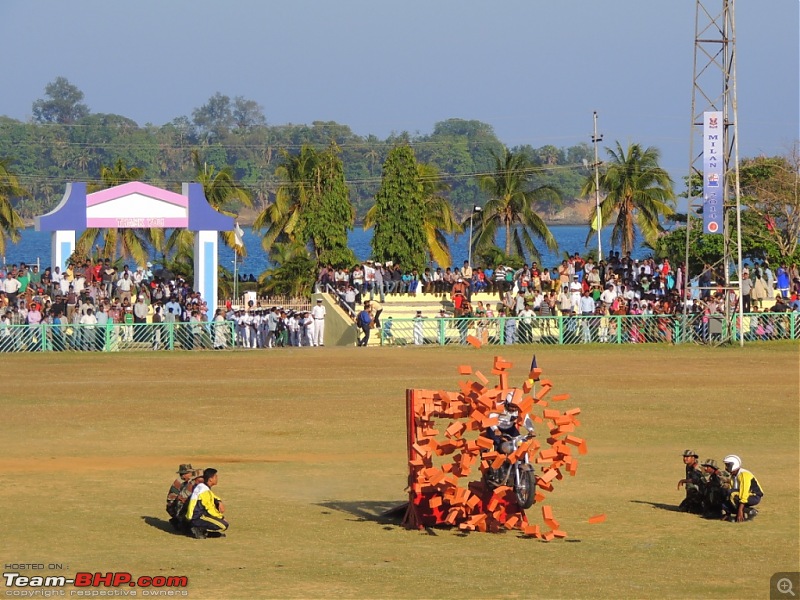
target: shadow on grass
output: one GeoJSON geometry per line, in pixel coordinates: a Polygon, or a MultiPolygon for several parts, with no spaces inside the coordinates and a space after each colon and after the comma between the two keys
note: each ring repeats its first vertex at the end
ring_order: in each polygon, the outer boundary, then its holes
{"type": "Polygon", "coordinates": [[[149,516],[141,516],[141,519],[148,525],[169,534],[179,536],[184,536],[184,534],[179,532],[175,530],[171,524],[166,520],[157,517],[149,516]]]}
{"type": "MultiPolygon", "coordinates": [[[[405,513],[405,503],[401,500],[379,501],[351,501],[347,502],[334,500],[317,504],[324,508],[347,513],[357,518],[351,520],[360,521],[368,521],[388,525],[400,525],[405,513]]],[[[329,514],[324,511],[323,514],[329,514]]]]}
{"type": "Polygon", "coordinates": [[[653,502],[638,500],[631,500],[630,503],[646,504],[658,509],[673,512],[682,512],[678,506],[668,504],[653,502]]]}

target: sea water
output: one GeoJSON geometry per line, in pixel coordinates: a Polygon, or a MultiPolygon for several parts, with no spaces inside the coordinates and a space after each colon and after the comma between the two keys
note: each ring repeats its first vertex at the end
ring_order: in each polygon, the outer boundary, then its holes
{"type": "MultiPolygon", "coordinates": [[[[540,266],[554,268],[564,259],[564,253],[585,255],[591,249],[596,249],[596,235],[591,236],[587,248],[586,241],[588,230],[586,226],[576,225],[552,225],[550,229],[559,246],[558,252],[549,251],[543,244],[537,244],[541,255],[540,266]]],[[[31,228],[22,230],[21,240],[16,245],[7,240],[6,253],[3,259],[4,264],[17,264],[21,262],[36,264],[38,259],[43,271],[49,265],[51,253],[50,244],[51,232],[38,232],[31,228]]],[[[238,272],[244,275],[252,274],[256,277],[270,266],[268,258],[261,246],[260,236],[248,228],[244,228],[244,240],[248,255],[239,261],[238,272]]],[[[357,258],[362,261],[371,258],[371,249],[372,229],[355,228],[349,233],[348,241],[357,258]]],[[[441,266],[461,266],[468,256],[468,233],[457,236],[447,236],[452,258],[452,265],[441,266]]],[[[219,257],[220,265],[233,271],[234,251],[220,244],[219,257]]],[[[602,247],[606,256],[611,248],[611,228],[607,228],[602,231],[602,247]]],[[[636,258],[644,258],[652,253],[646,248],[639,248],[631,254],[636,258]]],[[[504,242],[504,231],[499,230],[497,242],[502,248],[504,242]]],[[[155,263],[157,257],[154,253],[151,259],[155,263]]]]}

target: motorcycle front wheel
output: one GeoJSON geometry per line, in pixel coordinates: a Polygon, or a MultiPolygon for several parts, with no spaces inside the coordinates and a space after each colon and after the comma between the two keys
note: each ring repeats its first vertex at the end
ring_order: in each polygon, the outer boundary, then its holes
{"type": "Polygon", "coordinates": [[[534,503],[535,494],[534,489],[534,477],[532,471],[520,470],[518,471],[519,481],[514,489],[517,500],[521,508],[526,509],[531,507],[534,503]]]}

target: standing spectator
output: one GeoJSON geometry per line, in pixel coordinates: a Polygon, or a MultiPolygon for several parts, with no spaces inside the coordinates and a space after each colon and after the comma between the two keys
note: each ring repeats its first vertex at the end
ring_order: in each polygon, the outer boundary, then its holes
{"type": "Polygon", "coordinates": [[[133,282],[128,271],[123,271],[122,275],[116,284],[117,291],[117,295],[122,302],[126,300],[131,301],[131,292],[133,288],[133,282]]]}
{"type": "Polygon", "coordinates": [[[789,272],[786,263],[782,263],[777,270],[777,287],[779,295],[785,299],[789,299],[790,279],[789,272]]]}
{"type": "Polygon", "coordinates": [[[322,299],[317,299],[316,305],[312,309],[311,314],[314,320],[313,338],[312,345],[321,347],[324,346],[324,335],[326,310],[322,303],[322,299]]]}
{"type": "Polygon", "coordinates": [[[6,273],[6,277],[3,281],[2,289],[5,293],[10,306],[14,306],[17,304],[16,300],[21,287],[19,280],[13,276],[12,271],[9,269],[6,273]]]}
{"type": "Polygon", "coordinates": [[[356,317],[356,324],[363,334],[363,337],[359,337],[357,344],[360,347],[366,347],[369,341],[370,331],[372,324],[372,317],[370,313],[370,301],[364,302],[363,308],[356,317]]]}
{"type": "Polygon", "coordinates": [[[413,343],[416,345],[424,345],[424,333],[423,329],[424,325],[424,318],[422,315],[422,311],[418,310],[413,320],[413,343]]]}
{"type": "Polygon", "coordinates": [[[749,272],[743,272],[741,284],[743,311],[745,313],[751,312],[751,296],[753,289],[753,282],[750,278],[749,272]]]}

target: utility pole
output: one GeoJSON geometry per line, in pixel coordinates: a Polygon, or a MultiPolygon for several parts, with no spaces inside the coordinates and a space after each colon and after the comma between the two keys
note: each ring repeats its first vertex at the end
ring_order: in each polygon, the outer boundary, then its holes
{"type": "Polygon", "coordinates": [[[481,206],[474,205],[470,214],[470,229],[468,251],[468,262],[470,267],[472,267],[472,257],[473,235],[473,217],[476,213],[480,213],[482,210],[481,206]]]}
{"type": "Polygon", "coordinates": [[[601,237],[602,222],[600,202],[599,181],[599,168],[598,149],[597,145],[603,138],[602,134],[598,137],[597,128],[597,124],[598,116],[597,111],[593,111],[594,130],[592,140],[594,147],[594,162],[595,188],[596,214],[597,244],[598,250],[598,263],[603,260],[601,237]]]}

